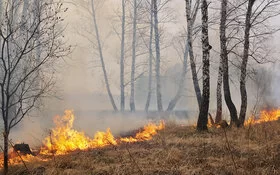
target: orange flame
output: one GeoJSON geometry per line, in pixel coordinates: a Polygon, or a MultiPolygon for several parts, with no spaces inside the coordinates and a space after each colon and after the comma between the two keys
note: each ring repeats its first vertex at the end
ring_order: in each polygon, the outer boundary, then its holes
{"type": "MultiPolygon", "coordinates": [[[[109,128],[108,128],[106,132],[97,132],[92,139],[86,136],[84,132],[80,132],[73,129],[74,116],[73,111],[69,110],[65,110],[65,115],[61,117],[57,116],[53,119],[56,126],[55,128],[51,130],[50,136],[46,137],[44,141],[44,145],[41,149],[40,154],[56,154],[58,155],[65,154],[68,152],[78,150],[85,150],[89,149],[98,148],[110,145],[118,145],[118,140],[114,138],[114,137],[109,128]]],[[[118,139],[124,142],[134,142],[146,140],[150,140],[158,131],[164,129],[164,124],[162,121],[158,126],[154,124],[150,123],[144,127],[144,131],[137,133],[135,137],[123,138],[118,139]]]]}
{"type": "Polygon", "coordinates": [[[275,121],[280,119],[280,109],[275,109],[273,110],[268,111],[266,110],[262,110],[260,113],[260,115],[258,119],[257,120],[255,116],[253,116],[249,117],[248,120],[245,121],[244,125],[246,126],[256,124],[262,123],[264,122],[275,121]]]}
{"type": "Polygon", "coordinates": [[[148,125],[144,126],[144,130],[138,133],[137,133],[135,137],[129,137],[121,138],[120,140],[124,142],[134,142],[147,140],[151,140],[153,136],[157,134],[157,131],[164,129],[165,125],[163,121],[162,120],[158,126],[156,124],[150,123],[148,125]]]}

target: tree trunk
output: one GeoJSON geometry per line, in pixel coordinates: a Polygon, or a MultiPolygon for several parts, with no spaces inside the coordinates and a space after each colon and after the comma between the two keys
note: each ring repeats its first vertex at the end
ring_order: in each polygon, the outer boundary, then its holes
{"type": "Polygon", "coordinates": [[[9,140],[8,136],[9,136],[8,128],[8,124],[9,123],[5,122],[4,123],[5,130],[3,134],[4,136],[4,175],[7,175],[8,173],[8,159],[9,161],[8,152],[9,148],[8,146],[9,142],[8,138],[9,140]]]}
{"type": "Polygon", "coordinates": [[[202,0],[201,10],[202,14],[202,42],[203,62],[203,89],[202,100],[200,106],[200,110],[197,125],[197,130],[201,131],[202,130],[207,130],[208,116],[209,105],[210,91],[210,77],[209,66],[210,68],[209,54],[211,47],[209,44],[208,31],[208,5],[206,0],[202,0]]]}
{"type": "Polygon", "coordinates": [[[240,85],[241,101],[241,105],[239,119],[241,125],[243,125],[245,120],[247,108],[247,100],[246,81],[246,76],[247,66],[249,54],[249,47],[250,41],[249,41],[251,25],[251,22],[252,8],[254,4],[255,0],[249,0],[248,2],[248,6],[246,14],[245,29],[244,44],[244,48],[242,62],[241,66],[240,85]]]}
{"type": "Polygon", "coordinates": [[[135,69],[136,53],[136,33],[137,27],[137,0],[134,0],[134,8],[133,25],[133,33],[132,50],[132,56],[131,73],[131,85],[130,102],[130,108],[131,112],[134,112],[135,110],[135,92],[134,94],[135,89],[134,85],[135,81],[135,69]]]}
{"type": "Polygon", "coordinates": [[[179,84],[179,86],[177,92],[175,96],[170,102],[168,106],[167,111],[172,111],[175,107],[177,103],[182,95],[183,91],[185,87],[185,82],[187,71],[187,60],[189,51],[189,47],[188,40],[186,43],[184,55],[183,65],[181,78],[179,84]]]}
{"type": "Polygon", "coordinates": [[[156,85],[157,103],[158,111],[162,111],[163,110],[162,103],[161,86],[160,68],[160,38],[158,28],[158,15],[157,0],[154,0],[154,6],[153,10],[154,14],[154,22],[155,36],[156,54],[156,85]]]}
{"type": "Polygon", "coordinates": [[[222,82],[223,76],[223,63],[222,56],[220,59],[218,75],[217,84],[216,97],[217,103],[217,107],[216,114],[215,123],[219,123],[222,119],[222,94],[221,90],[223,81],[222,82]]]}
{"type": "Polygon", "coordinates": [[[149,75],[148,94],[146,103],[145,107],[145,111],[148,112],[150,104],[151,97],[152,91],[152,73],[153,69],[152,68],[153,64],[152,66],[153,54],[153,48],[152,50],[153,44],[153,31],[154,27],[153,18],[153,2],[155,1],[151,0],[151,5],[150,10],[151,8],[150,17],[150,33],[149,50],[149,75]]]}
{"type": "Polygon", "coordinates": [[[104,76],[105,83],[108,95],[113,108],[116,111],[118,111],[117,106],[116,107],[115,102],[110,89],[110,85],[108,80],[107,73],[104,61],[103,55],[102,48],[101,44],[100,39],[98,28],[96,18],[94,4],[94,0],[90,1],[92,2],[92,12],[94,25],[95,29],[96,37],[98,43],[98,47],[100,59],[103,72],[104,76]]]}
{"type": "Polygon", "coordinates": [[[193,37],[192,39],[193,31],[193,24],[195,19],[192,19],[191,14],[191,8],[189,0],[186,0],[186,8],[187,26],[187,39],[189,46],[189,52],[191,68],[192,76],[193,83],[196,96],[198,105],[198,107],[200,107],[201,101],[201,90],[200,90],[198,78],[197,73],[195,60],[193,50],[193,37]]]}
{"type": "MultiPolygon", "coordinates": [[[[198,10],[198,5],[194,10],[193,16],[191,18],[191,14],[192,14],[190,5],[189,0],[186,0],[186,13],[188,25],[188,35],[186,44],[185,48],[183,66],[182,73],[180,82],[178,90],[175,96],[170,102],[168,106],[167,111],[172,111],[175,107],[181,96],[184,88],[187,71],[187,61],[188,55],[190,52],[190,57],[192,57],[191,66],[192,64],[192,70],[194,70],[193,75],[193,81],[197,98],[198,102],[198,104],[200,104],[201,98],[201,94],[198,82],[196,70],[196,67],[194,59],[192,44],[192,34],[193,26],[196,16],[196,14],[198,10]]],[[[199,3],[199,0],[196,2],[199,3]]]]}
{"type": "Polygon", "coordinates": [[[230,112],[231,120],[231,125],[234,123],[238,126],[237,110],[231,98],[230,86],[229,83],[228,64],[228,58],[227,45],[226,47],[227,42],[226,33],[227,7],[227,0],[222,0],[221,5],[221,12],[220,31],[220,36],[221,54],[221,58],[223,61],[223,82],[224,96],[226,103],[227,106],[230,112]]]}
{"type": "Polygon", "coordinates": [[[124,76],[124,53],[125,37],[125,0],[122,0],[122,26],[121,43],[121,50],[120,67],[120,82],[121,98],[120,103],[121,111],[124,112],[125,108],[125,95],[124,76]]]}

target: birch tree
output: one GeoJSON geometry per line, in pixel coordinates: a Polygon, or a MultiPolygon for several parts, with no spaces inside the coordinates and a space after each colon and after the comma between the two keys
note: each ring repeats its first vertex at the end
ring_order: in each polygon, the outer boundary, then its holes
{"type": "Polygon", "coordinates": [[[192,4],[188,1],[190,0],[186,0],[186,14],[188,21],[188,31],[187,35],[188,35],[186,43],[185,48],[183,59],[182,73],[181,76],[178,89],[176,94],[172,100],[170,102],[168,106],[167,111],[172,111],[175,107],[177,103],[181,97],[184,89],[185,87],[185,83],[187,71],[187,62],[189,52],[192,58],[191,65],[192,63],[192,71],[194,68],[195,72],[196,73],[193,73],[194,80],[193,78],[195,87],[198,87],[199,91],[199,93],[196,93],[197,97],[199,98],[201,97],[198,97],[200,93],[197,76],[196,70],[196,66],[194,60],[192,44],[193,41],[188,41],[191,40],[192,40],[192,35],[193,25],[195,21],[196,17],[199,7],[200,0],[197,0],[194,5],[194,7],[191,11],[192,4]]]}
{"type": "Polygon", "coordinates": [[[220,58],[218,72],[217,84],[216,91],[216,99],[217,107],[216,112],[215,123],[219,123],[222,119],[222,92],[223,76],[223,60],[221,56],[220,58]]]}
{"type": "Polygon", "coordinates": [[[163,109],[162,102],[161,85],[160,65],[161,60],[160,49],[160,38],[158,26],[158,1],[156,0],[152,0],[154,1],[153,3],[154,7],[153,8],[154,18],[154,22],[155,40],[156,58],[156,63],[155,67],[156,75],[156,87],[157,105],[158,111],[162,111],[163,109]]]}
{"type": "Polygon", "coordinates": [[[122,0],[122,25],[121,42],[121,49],[120,66],[120,88],[121,94],[120,107],[122,112],[124,112],[125,108],[125,92],[124,75],[124,66],[125,48],[125,31],[126,15],[125,17],[126,13],[125,6],[126,8],[125,2],[126,4],[125,0],[122,0]]]}
{"type": "Polygon", "coordinates": [[[108,78],[105,62],[104,60],[102,48],[101,41],[99,34],[99,30],[96,18],[96,15],[95,10],[96,12],[94,0],[91,0],[91,4],[92,16],[95,32],[97,44],[98,46],[98,50],[101,64],[104,77],[106,89],[112,106],[115,111],[118,111],[118,109],[115,103],[113,96],[111,92],[110,85],[108,78]]]}
{"type": "Polygon", "coordinates": [[[208,5],[206,0],[202,0],[201,8],[202,18],[202,36],[201,41],[202,39],[203,65],[203,76],[203,92],[201,101],[200,105],[200,109],[197,124],[197,130],[201,131],[202,130],[207,130],[208,114],[209,107],[210,89],[210,74],[209,70],[210,64],[210,58],[209,60],[211,46],[209,45],[208,28],[208,5]]]}
{"type": "Polygon", "coordinates": [[[151,99],[152,91],[152,86],[153,70],[153,35],[154,31],[153,12],[154,2],[155,1],[151,0],[150,5],[150,28],[149,45],[149,73],[148,88],[148,92],[147,99],[145,107],[145,111],[147,112],[149,108],[151,99]]]}
{"type": "MultiPolygon", "coordinates": [[[[267,46],[264,45],[268,38],[272,36],[276,32],[279,30],[279,27],[274,28],[270,23],[270,20],[280,14],[279,9],[279,0],[258,1],[250,0],[247,1],[235,2],[234,5],[232,1],[230,4],[231,6],[228,11],[225,12],[226,16],[224,20],[227,20],[227,24],[225,24],[224,30],[231,30],[229,35],[221,42],[228,43],[224,45],[224,53],[226,50],[227,60],[229,54],[241,59],[240,70],[240,76],[239,83],[240,81],[241,104],[239,118],[237,116],[236,108],[232,102],[227,104],[231,114],[231,121],[238,126],[242,126],[245,120],[247,108],[247,100],[246,81],[250,67],[248,67],[248,63],[256,62],[257,64],[261,64],[269,62],[269,57],[267,53],[261,50],[267,50],[267,46]],[[241,17],[245,15],[245,20],[241,17]]],[[[226,96],[230,96],[230,90],[224,90],[226,102],[227,102],[226,96]]],[[[227,85],[224,78],[224,88],[229,89],[229,84],[227,85]]],[[[226,9],[228,0],[226,1],[224,9],[226,9]]],[[[224,71],[228,71],[229,70],[224,67],[224,71]]],[[[226,63],[224,66],[229,67],[226,63]]],[[[224,72],[224,75],[229,73],[224,72]]],[[[228,74],[227,77],[228,80],[228,74]]]]}
{"type": "Polygon", "coordinates": [[[250,37],[251,21],[252,9],[255,2],[255,0],[248,0],[248,6],[246,14],[245,25],[244,44],[244,48],[242,62],[241,66],[240,85],[241,101],[241,105],[239,118],[241,123],[244,123],[246,114],[247,106],[247,100],[246,81],[246,73],[248,60],[249,54],[250,41],[249,38],[250,37]]]}
{"type": "Polygon", "coordinates": [[[227,45],[226,47],[227,42],[226,31],[227,11],[227,4],[228,0],[222,0],[221,5],[221,12],[220,31],[220,39],[221,53],[221,57],[223,64],[223,81],[224,97],[227,105],[230,112],[231,120],[231,124],[236,123],[234,124],[238,125],[238,121],[237,112],[236,108],[232,100],[231,96],[229,80],[229,75],[228,56],[227,45]]]}
{"type": "Polygon", "coordinates": [[[137,7],[138,5],[137,0],[134,0],[133,7],[133,30],[132,49],[132,55],[131,72],[131,83],[130,100],[130,108],[131,112],[134,112],[135,110],[135,86],[134,88],[135,80],[135,70],[136,52],[136,41],[137,21],[137,7]]]}
{"type": "Polygon", "coordinates": [[[198,105],[198,107],[200,107],[201,99],[201,92],[199,84],[196,66],[194,55],[193,44],[193,31],[194,23],[196,19],[196,16],[200,2],[200,0],[197,0],[195,6],[194,10],[192,12],[191,7],[192,7],[191,0],[185,0],[186,4],[186,9],[187,27],[187,40],[189,47],[190,64],[191,66],[192,78],[195,92],[198,105]]]}
{"type": "Polygon", "coordinates": [[[8,148],[10,131],[18,124],[32,111],[39,107],[40,99],[49,96],[55,82],[54,70],[54,66],[60,58],[69,53],[69,48],[66,47],[62,39],[62,30],[60,26],[62,21],[61,14],[65,10],[60,2],[55,3],[51,0],[46,0],[42,1],[35,1],[27,6],[27,1],[6,1],[2,3],[5,7],[0,26],[0,36],[1,40],[0,55],[0,110],[4,125],[4,174],[8,174],[8,148]],[[40,60],[35,54],[37,48],[40,48],[40,60]]]}

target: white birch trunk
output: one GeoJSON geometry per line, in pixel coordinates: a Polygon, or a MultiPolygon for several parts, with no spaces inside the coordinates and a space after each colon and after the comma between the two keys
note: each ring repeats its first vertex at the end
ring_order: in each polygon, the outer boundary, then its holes
{"type": "Polygon", "coordinates": [[[153,63],[152,65],[153,61],[152,62],[153,58],[153,32],[154,28],[153,17],[153,5],[154,1],[152,0],[151,0],[150,13],[150,32],[149,49],[149,73],[148,90],[148,94],[146,103],[145,107],[145,111],[148,112],[150,104],[151,97],[152,93],[152,81],[153,69],[152,70],[153,63]]]}
{"type": "Polygon", "coordinates": [[[121,95],[121,99],[120,103],[121,111],[124,112],[125,108],[125,93],[124,76],[124,59],[125,39],[125,13],[126,15],[125,8],[125,0],[122,0],[122,26],[121,43],[121,50],[120,67],[120,85],[121,95]]]}
{"type": "Polygon", "coordinates": [[[133,9],[133,31],[132,48],[132,56],[131,73],[131,84],[130,101],[130,108],[131,112],[134,112],[135,110],[135,70],[136,52],[136,39],[137,21],[137,0],[134,0],[133,9]]]}
{"type": "Polygon", "coordinates": [[[160,63],[161,59],[160,52],[160,37],[158,27],[158,15],[157,0],[154,0],[154,6],[153,10],[154,16],[154,23],[155,37],[156,55],[156,65],[155,69],[156,73],[156,89],[157,101],[157,105],[158,111],[162,111],[163,110],[162,101],[161,86],[160,63]]]}
{"type": "Polygon", "coordinates": [[[91,0],[92,10],[93,21],[96,35],[96,39],[98,44],[98,48],[101,64],[104,76],[105,84],[108,95],[111,103],[114,110],[116,111],[118,110],[116,104],[115,106],[115,102],[110,89],[110,85],[108,79],[107,73],[103,56],[102,48],[100,38],[97,24],[95,11],[94,4],[94,0],[91,0]]]}

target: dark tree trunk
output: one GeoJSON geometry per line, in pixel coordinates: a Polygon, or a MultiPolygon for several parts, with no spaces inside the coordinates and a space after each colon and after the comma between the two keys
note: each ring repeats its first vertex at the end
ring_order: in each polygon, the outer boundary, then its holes
{"type": "Polygon", "coordinates": [[[125,0],[122,0],[122,26],[121,43],[121,50],[120,67],[120,82],[121,98],[120,103],[121,111],[124,112],[125,108],[125,94],[124,75],[124,53],[125,37],[125,0]]]}
{"type": "Polygon", "coordinates": [[[9,140],[8,135],[9,135],[8,130],[8,123],[6,123],[5,126],[5,132],[3,133],[4,137],[4,154],[3,152],[4,156],[4,175],[7,175],[8,173],[8,158],[9,160],[8,155],[9,146],[8,148],[9,141],[8,138],[9,140]]]}
{"type": "Polygon", "coordinates": [[[197,125],[197,130],[201,131],[202,130],[207,130],[208,114],[209,107],[210,87],[210,75],[209,68],[210,66],[209,55],[211,47],[209,44],[208,31],[208,5],[206,0],[202,0],[201,10],[202,14],[202,41],[203,61],[203,89],[202,100],[200,106],[200,110],[197,125]]]}
{"type": "Polygon", "coordinates": [[[238,122],[237,111],[235,106],[231,98],[231,95],[229,81],[228,55],[226,43],[227,43],[226,32],[226,24],[227,16],[226,18],[227,12],[227,0],[222,0],[221,5],[221,12],[220,31],[220,36],[221,54],[221,58],[223,61],[223,82],[224,96],[226,103],[227,106],[230,112],[231,120],[231,126],[234,122],[238,127],[238,122]]]}
{"type": "Polygon", "coordinates": [[[246,82],[247,66],[249,54],[250,41],[249,41],[251,25],[251,22],[252,8],[254,4],[255,0],[249,0],[248,2],[248,6],[246,16],[245,27],[244,46],[243,56],[242,61],[241,67],[240,84],[241,101],[241,105],[239,119],[241,125],[243,125],[245,120],[247,108],[247,99],[246,82]]]}
{"type": "Polygon", "coordinates": [[[192,18],[191,13],[192,15],[191,8],[189,0],[186,0],[186,9],[187,27],[187,41],[189,45],[189,51],[190,61],[192,76],[193,83],[196,96],[198,104],[198,107],[200,107],[201,99],[201,90],[200,90],[198,78],[197,73],[195,60],[193,50],[193,37],[192,39],[193,33],[193,24],[195,19],[192,18]]]}
{"type": "Polygon", "coordinates": [[[153,58],[153,48],[152,50],[153,44],[152,45],[153,41],[153,32],[154,28],[153,17],[153,2],[155,1],[151,0],[151,4],[150,11],[151,9],[150,16],[150,33],[149,50],[149,75],[148,94],[146,103],[145,107],[145,111],[148,112],[150,104],[151,97],[152,91],[152,75],[153,68],[152,70],[153,63],[152,65],[153,61],[152,62],[153,58]]]}
{"type": "Polygon", "coordinates": [[[156,85],[157,103],[158,111],[162,111],[163,109],[162,103],[161,86],[160,69],[160,38],[158,28],[158,13],[157,0],[154,0],[154,6],[153,10],[154,16],[154,21],[155,37],[156,55],[156,85]]]}

